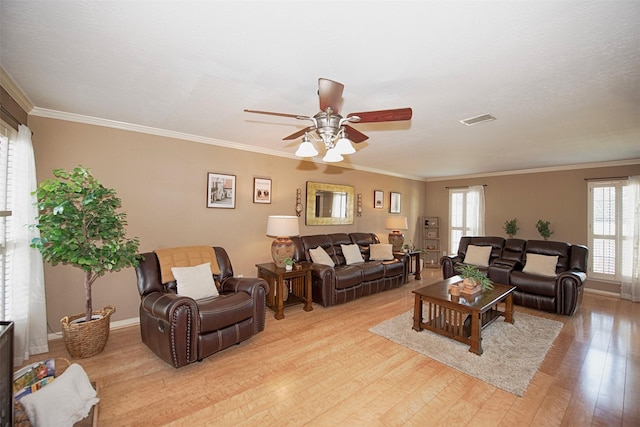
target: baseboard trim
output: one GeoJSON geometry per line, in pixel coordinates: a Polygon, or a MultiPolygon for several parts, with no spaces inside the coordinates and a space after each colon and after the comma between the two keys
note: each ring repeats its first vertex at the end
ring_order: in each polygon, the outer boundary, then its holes
{"type": "MultiPolygon", "coordinates": [[[[139,324],[140,321],[138,316],[134,318],[131,318],[118,321],[110,322],[110,330],[113,330],[139,324]]],[[[62,338],[62,332],[58,332],[56,333],[52,333],[48,334],[48,341],[58,340],[62,338]]]]}
{"type": "Polygon", "coordinates": [[[601,290],[597,289],[588,288],[584,287],[584,292],[611,297],[620,298],[620,294],[615,292],[601,290]]]}

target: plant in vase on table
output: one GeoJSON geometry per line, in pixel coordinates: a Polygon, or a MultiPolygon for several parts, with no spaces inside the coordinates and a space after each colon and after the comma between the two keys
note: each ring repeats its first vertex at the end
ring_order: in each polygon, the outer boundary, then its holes
{"type": "Polygon", "coordinates": [[[288,257],[283,260],[283,264],[285,265],[285,269],[288,271],[290,271],[292,270],[295,263],[295,262],[292,258],[288,257]]]}
{"type": "Polygon", "coordinates": [[[460,291],[467,293],[474,293],[480,291],[489,290],[493,289],[493,282],[475,266],[471,265],[465,265],[457,269],[457,273],[463,280],[458,287],[460,291]]]}
{"type": "Polygon", "coordinates": [[[126,214],[118,211],[121,207],[121,201],[116,195],[115,190],[106,188],[95,179],[90,170],[80,166],[68,171],[56,168],[53,172],[55,179],[49,179],[40,183],[34,193],[37,197],[39,213],[35,227],[40,231],[40,237],[32,240],[31,245],[42,253],[43,259],[52,265],[67,264],[81,269],[84,273],[85,313],[81,315],[62,318],[64,344],[72,357],[89,357],[102,352],[108,338],[110,315],[115,311],[114,307],[108,306],[103,310],[93,312],[92,301],[92,286],[97,279],[109,272],[116,272],[128,267],[137,267],[139,242],[137,238],[126,238],[126,214]]]}

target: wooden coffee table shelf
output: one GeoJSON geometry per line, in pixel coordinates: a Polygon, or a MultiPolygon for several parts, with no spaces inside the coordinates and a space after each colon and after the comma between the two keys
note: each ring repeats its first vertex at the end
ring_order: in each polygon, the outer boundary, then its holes
{"type": "Polygon", "coordinates": [[[452,296],[448,290],[449,286],[463,280],[458,275],[453,277],[413,291],[415,295],[413,329],[419,331],[425,329],[470,345],[469,351],[479,355],[483,353],[481,342],[481,331],[499,317],[504,316],[506,322],[513,324],[513,293],[515,287],[502,284],[494,283],[494,289],[471,296],[452,296]],[[497,305],[502,302],[506,303],[504,311],[498,310],[497,305]]]}

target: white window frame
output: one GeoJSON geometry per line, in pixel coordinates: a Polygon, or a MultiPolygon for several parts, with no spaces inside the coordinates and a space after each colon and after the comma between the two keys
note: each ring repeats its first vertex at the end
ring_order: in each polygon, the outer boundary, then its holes
{"type": "Polygon", "coordinates": [[[588,235],[588,246],[590,249],[589,264],[588,268],[589,278],[606,282],[621,283],[623,270],[622,259],[622,254],[625,249],[625,239],[623,231],[624,219],[624,195],[628,182],[626,179],[614,179],[616,180],[596,181],[592,181],[588,182],[588,206],[587,213],[588,235]],[[608,233],[605,232],[596,234],[602,227],[595,226],[595,221],[594,190],[600,188],[612,188],[614,191],[615,199],[613,209],[615,211],[608,216],[613,222],[613,229],[608,233]],[[596,268],[596,264],[606,261],[602,259],[605,254],[600,254],[599,249],[600,245],[598,241],[607,241],[611,241],[613,248],[613,255],[609,254],[613,259],[612,267],[614,271],[613,274],[602,272],[600,267],[596,268]]]}
{"type": "Polygon", "coordinates": [[[10,161],[13,152],[11,141],[17,139],[17,132],[5,123],[0,120],[0,134],[2,138],[0,142],[0,320],[8,320],[9,313],[11,312],[10,272],[11,260],[11,208],[10,204],[11,198],[11,173],[12,169],[10,161]]]}
{"type": "Polygon", "coordinates": [[[449,191],[449,228],[448,232],[449,240],[449,254],[457,254],[460,240],[460,237],[468,235],[471,233],[471,228],[467,222],[468,194],[470,190],[467,188],[451,188],[449,191]],[[460,196],[462,196],[461,211],[456,211],[458,207],[454,207],[454,199],[460,196]]]}

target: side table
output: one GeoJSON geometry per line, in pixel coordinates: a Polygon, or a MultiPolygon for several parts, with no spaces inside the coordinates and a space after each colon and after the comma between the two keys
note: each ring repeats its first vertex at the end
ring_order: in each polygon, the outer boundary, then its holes
{"type": "Polygon", "coordinates": [[[410,251],[406,254],[408,254],[410,258],[410,262],[411,262],[412,258],[415,262],[415,279],[420,281],[421,277],[420,265],[421,253],[423,251],[417,250],[415,251],[410,251]]]}
{"type": "Polygon", "coordinates": [[[267,306],[275,311],[275,319],[280,320],[284,318],[284,307],[304,302],[304,311],[312,311],[312,296],[311,285],[312,281],[311,274],[311,267],[307,264],[298,264],[292,271],[288,271],[284,268],[278,267],[272,261],[271,263],[257,264],[258,273],[258,277],[266,280],[269,284],[270,289],[267,298],[267,306]],[[286,301],[283,300],[285,281],[289,282],[291,286],[291,291],[286,301]]]}

